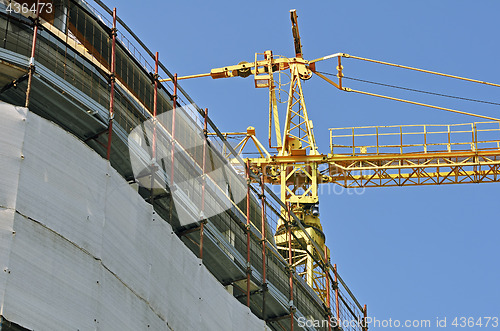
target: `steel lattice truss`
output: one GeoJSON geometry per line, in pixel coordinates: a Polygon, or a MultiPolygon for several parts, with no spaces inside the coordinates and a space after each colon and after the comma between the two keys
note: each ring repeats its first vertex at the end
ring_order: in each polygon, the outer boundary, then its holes
{"type": "Polygon", "coordinates": [[[329,161],[329,174],[323,177],[324,181],[338,184],[347,188],[397,186],[431,185],[470,183],[500,182],[500,151],[491,151],[489,152],[458,152],[411,155],[395,155],[368,157],[355,156],[351,157],[332,157],[329,161]]]}

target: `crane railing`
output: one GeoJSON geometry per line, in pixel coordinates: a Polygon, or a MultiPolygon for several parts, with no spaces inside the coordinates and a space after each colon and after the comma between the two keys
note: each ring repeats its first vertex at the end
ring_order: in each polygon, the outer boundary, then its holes
{"type": "Polygon", "coordinates": [[[335,183],[347,188],[395,186],[428,185],[489,182],[500,182],[500,122],[492,121],[461,124],[439,125],[423,125],[377,126],[330,129],[330,141],[331,153],[328,158],[329,167],[328,174],[324,173],[323,182],[335,183]]]}
{"type": "Polygon", "coordinates": [[[330,128],[330,152],[334,155],[367,155],[410,154],[443,152],[500,150],[500,122],[489,121],[487,122],[480,122],[460,124],[403,125],[383,126],[372,126],[337,128],[330,128]]]}

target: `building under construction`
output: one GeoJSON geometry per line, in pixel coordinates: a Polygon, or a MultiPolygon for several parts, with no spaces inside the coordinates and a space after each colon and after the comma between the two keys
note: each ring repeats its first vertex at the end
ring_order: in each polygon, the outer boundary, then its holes
{"type": "Polygon", "coordinates": [[[268,187],[269,180],[262,178],[243,161],[210,119],[207,111],[198,107],[154,53],[149,50],[117,14],[99,1],[54,0],[41,9],[37,1],[2,1],[0,5],[0,103],[1,115],[0,144],[2,183],[0,191],[0,330],[129,330],[229,330],[233,329],[312,330],[339,329],[335,321],[342,321],[342,330],[362,330],[367,308],[360,305],[330,262],[327,250],[320,252],[301,246],[296,230],[286,232],[290,224],[306,233],[304,225],[268,187]],[[321,284],[313,283],[298,267],[309,260],[321,274],[321,284]],[[274,236],[279,224],[282,228],[281,236],[274,236]],[[299,262],[297,252],[306,256],[299,262]]]}
{"type": "Polygon", "coordinates": [[[500,87],[491,83],[339,53],[309,61],[303,58],[296,11],[290,11],[295,55],[289,59],[268,51],[256,54],[254,63],[243,62],[185,78],[171,74],[158,58],[111,9],[98,0],[54,0],[50,2],[0,0],[0,146],[2,182],[0,189],[0,330],[122,329],[185,330],[269,329],[274,330],[367,330],[367,308],[357,301],[331,261],[319,218],[319,184],[336,184],[348,188],[500,182],[500,119],[352,89],[345,86],[342,60],[351,59],[500,87]],[[320,154],[314,138],[312,120],[308,117],[301,84],[315,75],[342,91],[367,95],[483,118],[485,122],[443,125],[411,125],[330,129],[330,153],[320,154]],[[269,153],[250,127],[243,133],[221,133],[205,109],[200,108],[181,87],[179,80],[207,76],[214,78],[253,77],[257,88],[269,88],[269,148],[276,153],[269,153]],[[280,125],[277,95],[288,85],[285,124],[280,125]],[[338,60],[337,73],[327,73],[315,70],[319,61],[338,60]],[[244,157],[243,149],[253,144],[260,157],[244,157]],[[229,136],[241,136],[242,141],[234,147],[226,141],[229,136]],[[285,85],[274,78],[285,71],[290,79],[285,85]],[[280,187],[279,198],[271,189],[272,184],[280,187]]]}

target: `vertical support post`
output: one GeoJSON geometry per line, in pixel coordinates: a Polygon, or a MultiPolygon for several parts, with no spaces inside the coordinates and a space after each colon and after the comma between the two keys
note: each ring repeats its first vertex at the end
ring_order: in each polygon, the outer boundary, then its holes
{"type": "Polygon", "coordinates": [[[154,84],[154,88],[153,109],[153,130],[152,149],[152,153],[153,161],[156,161],[156,136],[157,124],[156,120],[157,114],[157,105],[158,83],[158,70],[159,54],[157,51],[155,54],[155,63],[154,84]]]}
{"type": "MultiPolygon", "coordinates": [[[[474,130],[475,132],[474,127],[475,123],[471,123],[471,132],[472,136],[471,139],[472,137],[471,146],[471,150],[473,151],[477,150],[475,148],[475,144],[474,141],[475,143],[474,130]]],[[[497,143],[498,145],[498,142],[497,143]]]]}
{"type": "Polygon", "coordinates": [[[26,94],[25,107],[27,108],[29,107],[32,84],[33,75],[35,71],[35,55],[37,38],[40,12],[39,14],[39,1],[37,0],[36,3],[36,15],[33,25],[34,23],[34,28],[33,33],[31,55],[29,62],[29,69],[28,84],[26,94]]]}
{"type": "Polygon", "coordinates": [[[116,37],[117,33],[116,24],[117,19],[116,18],[116,7],[113,10],[113,26],[111,31],[112,41],[111,57],[110,78],[110,102],[109,111],[108,134],[108,139],[106,159],[110,161],[111,145],[112,139],[112,135],[113,129],[112,131],[114,116],[114,103],[115,81],[115,76],[116,62],[115,64],[116,56],[116,37]]]}
{"type": "Polygon", "coordinates": [[[422,126],[424,127],[424,153],[427,153],[427,130],[426,125],[422,126]]]}
{"type": "Polygon", "coordinates": [[[314,261],[312,257],[314,253],[314,249],[312,243],[308,241],[307,248],[306,267],[306,281],[309,286],[313,289],[314,289],[314,261]]]}
{"type": "Polygon", "coordinates": [[[355,153],[355,139],[354,128],[352,128],[352,154],[354,157],[355,153]]]}
{"type": "MultiPolygon", "coordinates": [[[[7,16],[7,20],[6,24],[5,33],[3,41],[3,48],[6,49],[6,45],[8,33],[9,26],[10,20],[10,16],[7,16]]],[[[9,0],[9,5],[13,4],[12,3],[12,0],[9,0]]]]}
{"type": "Polygon", "coordinates": [[[199,255],[201,260],[203,260],[203,245],[204,231],[204,227],[205,221],[203,220],[200,225],[200,242],[199,249],[200,247],[199,255]]]}
{"type": "Polygon", "coordinates": [[[368,330],[367,321],[367,306],[365,303],[363,311],[364,318],[363,319],[363,330],[366,331],[368,330]]]}
{"type": "Polygon", "coordinates": [[[289,273],[290,300],[290,309],[291,327],[291,331],[295,330],[294,329],[294,310],[293,305],[294,307],[293,299],[294,301],[293,294],[293,273],[294,269],[293,265],[292,244],[292,237],[291,233],[292,229],[290,217],[290,213],[291,209],[288,201],[287,206],[287,216],[288,220],[287,225],[287,234],[288,246],[289,268],[290,268],[289,273]]]}
{"type": "Polygon", "coordinates": [[[325,273],[326,277],[326,304],[328,311],[328,330],[331,331],[331,313],[330,292],[330,283],[329,274],[330,270],[329,270],[327,246],[325,244],[324,249],[324,259],[326,268],[325,273]]]}
{"type": "Polygon", "coordinates": [[[331,129],[329,129],[330,135],[330,145],[331,153],[333,156],[334,152],[333,139],[333,130],[331,129]]]}
{"type": "MultiPolygon", "coordinates": [[[[476,152],[478,149],[478,140],[477,127],[475,122],[473,125],[473,132],[474,146],[476,152]]],[[[498,145],[498,142],[497,143],[498,145]]]]}
{"type": "Polygon", "coordinates": [[[247,282],[247,307],[250,307],[250,282],[251,275],[250,252],[250,225],[251,227],[250,218],[250,162],[251,161],[247,160],[246,165],[247,190],[246,205],[246,219],[247,223],[246,224],[247,246],[247,264],[246,268],[247,282]]]}
{"type": "Polygon", "coordinates": [[[400,154],[403,154],[403,137],[402,126],[400,126],[400,154]]]}
{"type": "Polygon", "coordinates": [[[155,57],[155,72],[153,77],[154,81],[153,109],[153,126],[152,149],[152,158],[150,167],[151,173],[150,200],[151,204],[154,204],[153,195],[154,181],[155,177],[156,165],[156,147],[157,125],[157,119],[156,121],[157,113],[157,102],[158,80],[158,70],[159,54],[160,53],[156,52],[155,57]]]}
{"type": "Polygon", "coordinates": [[[318,163],[316,162],[312,162],[310,163],[311,171],[311,177],[313,178],[310,178],[311,182],[310,184],[311,188],[311,192],[312,196],[318,196],[318,180],[317,182],[318,176],[318,163]]]}
{"type": "Polygon", "coordinates": [[[339,56],[338,59],[338,68],[337,66],[338,73],[339,85],[339,89],[343,90],[342,83],[343,71],[342,73],[343,68],[341,64],[341,56],[339,56]]]}
{"type": "Polygon", "coordinates": [[[262,172],[261,179],[261,232],[262,254],[262,260],[263,268],[262,279],[263,277],[262,284],[262,297],[263,295],[262,319],[266,319],[265,312],[265,296],[267,291],[266,270],[266,239],[265,235],[266,229],[266,220],[265,205],[264,184],[265,186],[264,179],[264,175],[262,172]]]}
{"type": "Polygon", "coordinates": [[[447,125],[448,135],[448,142],[447,146],[448,152],[451,152],[451,140],[450,125],[447,125]]]}
{"type": "Polygon", "coordinates": [[[341,321],[340,320],[340,316],[339,297],[338,281],[337,272],[337,266],[338,265],[334,264],[334,271],[335,289],[335,294],[336,308],[337,326],[340,326],[341,321]]]}
{"type": "MultiPolygon", "coordinates": [[[[173,190],[174,181],[175,151],[175,125],[176,117],[177,95],[177,72],[174,76],[173,83],[172,108],[172,118],[171,137],[172,141],[171,142],[171,162],[170,183],[170,190],[173,190]]],[[[170,220],[172,219],[173,199],[170,199],[169,214],[170,220]]]]}
{"type": "MultiPolygon", "coordinates": [[[[66,28],[64,32],[65,34],[65,44],[68,45],[69,38],[69,32],[70,12],[70,4],[71,0],[66,0],[67,11],[66,18],[66,23],[65,21],[66,28]]],[[[63,72],[63,78],[66,79],[68,54],[68,46],[65,47],[64,60],[63,67],[64,71],[63,72]]]]}
{"type": "Polygon", "coordinates": [[[207,148],[208,128],[207,124],[208,118],[208,108],[205,108],[204,117],[204,127],[203,131],[204,137],[203,153],[202,168],[202,195],[201,200],[202,205],[201,208],[202,216],[201,214],[200,237],[200,251],[199,253],[200,259],[203,259],[203,242],[204,234],[205,212],[205,204],[206,170],[206,158],[207,148]]]}
{"type": "Polygon", "coordinates": [[[203,131],[204,137],[203,151],[202,168],[202,186],[201,209],[204,219],[205,205],[205,196],[206,174],[206,160],[207,146],[208,128],[207,124],[208,112],[208,108],[205,108],[204,117],[204,127],[203,131]]]}
{"type": "Polygon", "coordinates": [[[172,126],[171,135],[172,139],[171,152],[171,174],[170,179],[171,189],[173,189],[174,173],[174,165],[175,139],[175,126],[176,116],[177,94],[177,72],[174,76],[173,85],[174,85],[174,89],[172,98],[173,106],[172,113],[173,111],[172,118],[172,126]]]}

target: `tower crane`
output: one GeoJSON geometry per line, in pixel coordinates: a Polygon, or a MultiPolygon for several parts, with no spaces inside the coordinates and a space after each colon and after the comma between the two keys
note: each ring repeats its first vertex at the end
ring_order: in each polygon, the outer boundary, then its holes
{"type": "MultiPolygon", "coordinates": [[[[210,73],[180,77],[177,80],[208,76],[214,79],[253,76],[256,88],[267,88],[269,92],[269,120],[268,141],[270,152],[257,139],[254,128],[249,127],[242,140],[236,147],[240,154],[249,141],[253,141],[261,154],[260,158],[247,158],[251,171],[261,176],[264,183],[280,186],[281,201],[302,221],[304,227],[299,228],[292,225],[292,263],[308,284],[325,303],[328,297],[325,271],[315,262],[329,259],[330,254],[325,242],[319,215],[318,185],[334,183],[347,188],[494,182],[500,182],[500,119],[352,89],[344,86],[342,59],[348,58],[377,63],[389,66],[499,87],[500,85],[477,80],[339,53],[308,61],[303,56],[296,10],[290,10],[295,55],[291,57],[276,56],[269,50],[262,53],[256,53],[254,63],[242,62],[235,65],[212,69],[210,73]],[[436,125],[413,125],[330,129],[330,151],[325,155],[318,151],[313,130],[313,123],[308,114],[301,82],[310,79],[314,74],[342,91],[358,93],[481,118],[489,121],[464,124],[436,125]],[[283,92],[280,74],[285,72],[290,78],[287,94],[285,118],[281,125],[278,109],[279,99],[276,94],[283,92]],[[337,83],[316,69],[317,62],[337,58],[337,83]],[[276,142],[272,144],[273,126],[276,142]]],[[[275,235],[276,246],[285,256],[289,249],[286,229],[289,225],[279,220],[275,235]]],[[[283,216],[288,211],[282,210],[283,216]]]]}

